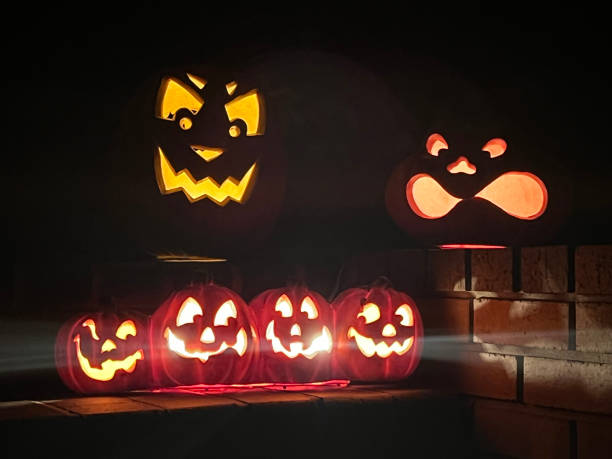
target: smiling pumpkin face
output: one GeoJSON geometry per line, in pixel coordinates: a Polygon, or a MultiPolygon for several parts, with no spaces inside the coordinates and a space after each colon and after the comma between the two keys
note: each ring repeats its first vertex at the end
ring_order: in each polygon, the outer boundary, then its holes
{"type": "Polygon", "coordinates": [[[387,287],[374,287],[369,289],[350,289],[340,294],[333,304],[337,339],[337,346],[334,366],[341,376],[360,381],[386,381],[404,379],[415,369],[419,361],[422,344],[422,325],[419,313],[412,299],[407,295],[387,287]]]}
{"type": "Polygon", "coordinates": [[[56,363],[62,380],[70,387],[79,392],[116,392],[139,387],[145,387],[148,382],[149,360],[147,348],[148,336],[148,327],[146,318],[136,313],[118,315],[114,314],[98,313],[79,317],[63,327],[58,336],[56,343],[56,363]]]}
{"type": "MultiPolygon", "coordinates": [[[[244,137],[262,136],[265,132],[265,112],[263,98],[257,89],[241,91],[236,81],[228,81],[220,88],[218,82],[209,82],[201,77],[186,72],[185,81],[175,77],[166,77],[162,79],[158,92],[155,113],[156,118],[173,123],[175,132],[172,136],[174,141],[163,140],[159,143],[170,144],[171,154],[186,153],[195,155],[204,163],[219,162],[223,155],[240,155],[245,144],[244,137]]],[[[189,168],[179,170],[171,161],[165,151],[166,146],[159,144],[155,153],[155,170],[158,187],[162,194],[183,193],[189,202],[194,203],[201,200],[207,199],[219,206],[224,206],[231,201],[241,204],[246,202],[256,181],[258,161],[254,160],[243,171],[237,166],[235,172],[236,176],[231,175],[215,178],[209,175],[197,178],[189,168]]],[[[235,160],[230,163],[239,163],[235,160]]]]}
{"type": "Polygon", "coordinates": [[[243,300],[234,292],[229,289],[212,284],[207,284],[183,290],[172,295],[155,313],[152,319],[152,338],[156,351],[155,378],[160,383],[183,384],[226,384],[243,382],[247,377],[252,363],[256,357],[258,346],[252,326],[251,316],[243,300]]]}
{"type": "Polygon", "coordinates": [[[304,382],[328,379],[330,370],[330,359],[333,346],[332,330],[333,326],[330,306],[321,295],[302,286],[274,289],[263,292],[251,301],[250,306],[257,318],[257,328],[262,350],[261,357],[260,379],[267,381],[284,382],[304,382]]]}

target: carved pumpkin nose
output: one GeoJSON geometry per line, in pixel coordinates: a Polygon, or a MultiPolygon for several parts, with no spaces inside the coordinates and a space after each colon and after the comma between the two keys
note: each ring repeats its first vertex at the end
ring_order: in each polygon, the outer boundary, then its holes
{"type": "Polygon", "coordinates": [[[396,336],[396,331],[395,327],[391,324],[386,324],[382,332],[382,336],[387,337],[392,337],[396,336]]]}
{"type": "Polygon", "coordinates": [[[201,333],[200,341],[205,344],[214,343],[215,339],[214,333],[210,327],[206,327],[202,334],[201,333]]]}
{"type": "Polygon", "coordinates": [[[475,174],[477,169],[475,165],[471,164],[465,156],[460,156],[457,160],[451,163],[447,166],[447,170],[452,174],[463,173],[470,175],[475,174]]]}
{"type": "Polygon", "coordinates": [[[117,348],[116,344],[110,339],[107,339],[103,344],[101,349],[102,353],[111,351],[117,348]]]}
{"type": "Polygon", "coordinates": [[[209,162],[215,159],[224,153],[224,148],[217,148],[199,145],[190,145],[191,149],[197,154],[201,157],[207,162],[209,162]]]}
{"type": "Polygon", "coordinates": [[[291,328],[290,333],[291,336],[301,336],[301,328],[298,324],[294,324],[291,328]]]}

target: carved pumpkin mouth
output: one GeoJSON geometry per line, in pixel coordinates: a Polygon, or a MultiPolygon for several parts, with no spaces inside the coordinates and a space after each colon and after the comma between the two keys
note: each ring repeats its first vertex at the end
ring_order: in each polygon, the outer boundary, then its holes
{"type": "Polygon", "coordinates": [[[200,180],[196,180],[188,169],[183,169],[177,173],[165,155],[161,147],[158,147],[158,153],[155,163],[156,177],[159,188],[162,194],[169,194],[182,191],[191,203],[208,198],[222,207],[231,200],[240,203],[244,201],[255,181],[257,162],[253,163],[240,180],[228,176],[220,185],[210,177],[206,177],[200,180]]]}
{"type": "Polygon", "coordinates": [[[300,355],[309,359],[313,358],[321,352],[331,352],[333,343],[331,334],[329,330],[326,326],[323,326],[320,334],[313,339],[309,347],[304,348],[304,342],[291,342],[288,349],[283,345],[281,341],[276,335],[274,329],[274,319],[268,325],[266,329],[266,340],[271,343],[273,352],[276,353],[281,353],[290,358],[294,358],[300,355]]]}
{"type": "MultiPolygon", "coordinates": [[[[484,199],[494,204],[508,214],[516,218],[526,220],[534,220],[543,214],[546,209],[548,200],[548,192],[543,182],[536,176],[528,172],[520,172],[514,171],[502,174],[482,189],[473,197],[484,199]]],[[[425,219],[435,219],[443,217],[449,213],[462,199],[448,193],[434,178],[427,174],[421,173],[412,177],[406,185],[406,197],[413,212],[425,219]]]]}
{"type": "Polygon", "coordinates": [[[222,353],[229,349],[233,349],[241,357],[244,355],[247,349],[247,334],[243,327],[241,328],[236,335],[236,340],[234,345],[228,345],[227,342],[223,341],[217,350],[207,351],[187,351],[184,341],[174,335],[170,329],[171,328],[166,328],[164,335],[167,341],[169,349],[181,357],[192,359],[199,359],[202,363],[206,363],[209,358],[222,353]]]}
{"type": "Polygon", "coordinates": [[[132,373],[134,371],[138,361],[144,359],[144,353],[142,349],[139,349],[135,352],[122,360],[116,360],[108,359],[102,362],[99,368],[91,366],[90,362],[82,353],[80,347],[80,334],[73,338],[76,346],[77,358],[80,366],[83,372],[90,378],[99,381],[109,381],[114,378],[116,372],[122,370],[128,373],[132,373]]]}
{"type": "Polygon", "coordinates": [[[349,339],[354,338],[358,348],[363,355],[369,358],[375,355],[381,358],[387,358],[393,353],[398,355],[402,355],[408,352],[414,344],[414,336],[407,338],[401,344],[399,341],[395,341],[390,345],[383,341],[376,343],[373,338],[366,337],[357,332],[354,327],[350,327],[347,334],[349,339]]]}

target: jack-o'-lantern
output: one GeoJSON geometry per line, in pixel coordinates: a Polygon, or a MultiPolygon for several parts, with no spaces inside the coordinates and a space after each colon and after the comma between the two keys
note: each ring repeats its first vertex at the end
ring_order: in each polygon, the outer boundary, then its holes
{"type": "Polygon", "coordinates": [[[512,149],[512,143],[500,137],[480,139],[477,144],[453,133],[452,136],[436,132],[429,135],[424,143],[422,155],[408,158],[395,169],[388,181],[386,191],[386,203],[388,211],[397,224],[408,233],[418,239],[443,245],[513,244],[531,240],[528,233],[536,240],[543,233],[537,229],[550,225],[553,217],[548,210],[549,202],[549,191],[543,180],[532,171],[517,168],[516,161],[506,160],[507,153],[512,149]],[[453,139],[458,139],[458,148],[454,144],[453,139]]]}
{"type": "Polygon", "coordinates": [[[301,284],[288,287],[268,290],[255,297],[249,305],[256,317],[257,329],[261,345],[261,353],[259,377],[264,381],[285,383],[318,381],[329,379],[332,348],[333,348],[333,319],[329,303],[319,294],[301,284]]]}
{"type": "Polygon", "coordinates": [[[194,66],[159,72],[141,87],[124,113],[120,138],[121,160],[116,162],[112,187],[121,205],[114,206],[112,219],[120,219],[123,231],[134,233],[134,243],[151,252],[182,252],[191,255],[225,257],[258,245],[267,237],[277,219],[284,197],[286,170],[275,101],[269,103],[265,83],[254,73],[194,66]]]}
{"type": "Polygon", "coordinates": [[[255,330],[252,324],[252,316],[245,303],[238,294],[227,288],[211,283],[207,283],[187,288],[172,294],[154,313],[151,320],[151,345],[155,357],[153,371],[156,383],[161,385],[218,384],[242,383],[247,379],[249,370],[256,360],[258,352],[258,343],[255,330]]]}
{"type": "Polygon", "coordinates": [[[105,393],[118,392],[130,389],[147,387],[150,383],[150,355],[148,349],[148,319],[142,315],[134,312],[112,313],[97,313],[81,315],[69,321],[61,328],[56,340],[55,351],[56,368],[63,382],[73,390],[83,393],[105,393]]]}
{"type": "Polygon", "coordinates": [[[421,317],[413,300],[406,294],[395,290],[384,283],[367,288],[355,288],[346,290],[337,297],[332,304],[335,319],[336,349],[334,356],[334,371],[336,376],[358,381],[388,381],[404,379],[413,372],[419,362],[422,347],[423,331],[421,317]]]}

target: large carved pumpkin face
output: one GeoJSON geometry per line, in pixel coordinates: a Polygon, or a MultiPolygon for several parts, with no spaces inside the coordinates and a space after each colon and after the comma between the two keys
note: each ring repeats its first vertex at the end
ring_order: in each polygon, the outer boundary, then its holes
{"type": "Polygon", "coordinates": [[[422,342],[422,325],[419,313],[412,299],[407,295],[389,288],[377,287],[369,289],[350,289],[340,295],[334,302],[337,348],[335,363],[340,374],[350,379],[366,381],[380,381],[401,379],[409,375],[414,369],[419,361],[422,342]]]}
{"type": "Polygon", "coordinates": [[[146,385],[145,376],[148,372],[149,360],[146,349],[148,341],[148,326],[144,318],[137,314],[109,314],[97,313],[86,316],[82,316],[63,327],[56,342],[56,359],[60,376],[69,387],[81,392],[113,392],[146,385]]]}
{"type": "Polygon", "coordinates": [[[257,352],[257,344],[250,314],[243,300],[234,292],[224,287],[209,284],[183,290],[173,295],[157,310],[152,319],[152,339],[156,341],[156,357],[155,372],[159,382],[167,381],[176,384],[196,384],[239,383],[243,381],[257,352]]]}
{"type": "Polygon", "coordinates": [[[327,377],[329,361],[333,346],[332,329],[332,316],[329,304],[319,294],[301,286],[269,290],[255,297],[250,305],[256,316],[262,351],[262,379],[278,382],[305,382],[327,377]]]}
{"type": "Polygon", "coordinates": [[[477,244],[510,244],[528,228],[534,228],[547,210],[549,193],[544,183],[534,172],[515,169],[511,162],[505,160],[510,146],[504,139],[497,137],[482,140],[466,151],[468,143],[464,141],[455,146],[452,139],[440,133],[432,133],[425,139],[422,156],[410,158],[398,166],[389,179],[386,192],[387,209],[395,221],[407,232],[429,242],[477,244]]]}
{"type": "MultiPolygon", "coordinates": [[[[191,203],[207,199],[222,207],[229,202],[244,203],[255,183],[258,165],[256,159],[244,171],[237,168],[233,175],[222,177],[203,176],[195,177],[192,171],[187,168],[180,170],[172,162],[165,151],[166,148],[180,150],[178,153],[196,155],[204,163],[221,160],[222,155],[241,155],[244,144],[243,138],[263,135],[265,131],[265,111],[262,97],[257,89],[241,90],[237,82],[229,81],[221,88],[217,85],[210,88],[207,81],[201,77],[187,73],[185,81],[175,77],[164,77],[158,90],[155,117],[173,123],[175,132],[171,133],[172,141],[165,139],[168,146],[158,144],[155,159],[155,168],[157,183],[162,194],[182,192],[191,203]]],[[[177,153],[170,150],[170,155],[177,153]]],[[[234,159],[232,163],[240,163],[234,159]]]]}

